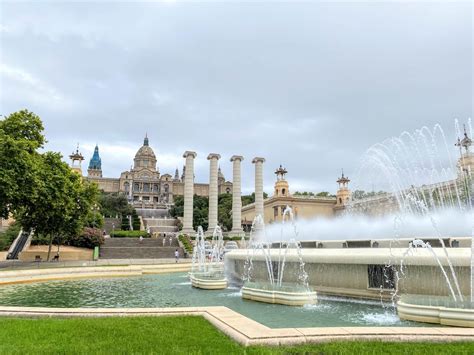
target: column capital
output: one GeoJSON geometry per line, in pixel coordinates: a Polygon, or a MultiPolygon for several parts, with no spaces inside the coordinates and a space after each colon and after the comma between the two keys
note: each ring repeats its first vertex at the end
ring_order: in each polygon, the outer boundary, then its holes
{"type": "Polygon", "coordinates": [[[197,154],[196,152],[192,151],[185,151],[183,154],[183,158],[187,158],[190,154],[191,155],[194,157],[192,158],[196,158],[197,154]]]}
{"type": "Polygon", "coordinates": [[[207,160],[212,160],[210,159],[216,158],[218,161],[221,157],[220,154],[214,153],[210,153],[207,158],[207,160]]]}
{"type": "Polygon", "coordinates": [[[263,163],[265,162],[265,158],[261,157],[256,157],[252,160],[252,164],[253,162],[254,164],[258,162],[262,162],[263,163]]]}
{"type": "Polygon", "coordinates": [[[243,156],[233,155],[230,159],[231,162],[233,162],[237,160],[243,161],[242,160],[244,159],[243,156]]]}

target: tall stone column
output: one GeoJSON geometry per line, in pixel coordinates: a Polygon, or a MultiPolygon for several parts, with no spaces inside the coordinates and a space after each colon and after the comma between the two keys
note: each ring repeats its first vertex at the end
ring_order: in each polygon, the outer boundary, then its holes
{"type": "Polygon", "coordinates": [[[260,215],[264,221],[264,217],[263,186],[263,164],[265,161],[265,159],[260,157],[255,157],[252,161],[253,164],[255,164],[255,216],[260,215]]]}
{"type": "Polygon", "coordinates": [[[194,184],[194,160],[197,154],[191,151],[187,151],[183,154],[183,158],[185,158],[185,165],[186,169],[184,181],[184,204],[183,227],[182,232],[188,234],[194,234],[193,223],[193,206],[194,184]]]}
{"type": "Polygon", "coordinates": [[[210,167],[209,190],[209,204],[208,227],[207,234],[212,234],[218,222],[218,161],[220,158],[220,154],[210,153],[207,158],[210,162],[210,167]]]}
{"type": "Polygon", "coordinates": [[[241,211],[242,207],[241,194],[241,162],[244,157],[235,155],[231,157],[230,161],[233,162],[233,187],[232,210],[232,216],[233,224],[232,228],[231,235],[243,235],[243,230],[241,226],[241,211]]]}

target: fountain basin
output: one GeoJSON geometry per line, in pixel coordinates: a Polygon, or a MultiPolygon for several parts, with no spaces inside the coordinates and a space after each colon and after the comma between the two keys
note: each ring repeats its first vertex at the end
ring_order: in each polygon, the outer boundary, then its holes
{"type": "Polygon", "coordinates": [[[313,290],[302,287],[298,287],[297,285],[291,286],[289,285],[279,286],[267,284],[247,283],[241,290],[243,300],[244,299],[267,303],[294,306],[301,306],[309,304],[315,304],[317,301],[317,293],[313,290]]]}
{"type": "Polygon", "coordinates": [[[474,308],[472,302],[467,301],[463,302],[455,302],[448,297],[432,297],[417,295],[408,295],[402,296],[397,305],[397,311],[400,319],[453,326],[474,328],[474,308]]]}
{"type": "Polygon", "coordinates": [[[202,289],[213,290],[225,289],[228,285],[227,280],[222,273],[202,272],[194,272],[189,274],[190,280],[193,287],[202,289]]]}

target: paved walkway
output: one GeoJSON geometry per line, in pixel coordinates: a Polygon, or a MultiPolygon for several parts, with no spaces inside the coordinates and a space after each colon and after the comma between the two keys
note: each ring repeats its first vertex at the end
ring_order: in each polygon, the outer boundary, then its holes
{"type": "MultiPolygon", "coordinates": [[[[16,260],[5,260],[0,262],[0,270],[38,269],[50,268],[73,267],[96,266],[133,265],[152,265],[171,264],[175,264],[175,258],[162,258],[160,259],[100,259],[96,261],[64,261],[56,262],[52,261],[48,262],[27,262],[16,260]]],[[[179,258],[179,264],[188,264],[192,262],[192,258],[179,258]]]]}

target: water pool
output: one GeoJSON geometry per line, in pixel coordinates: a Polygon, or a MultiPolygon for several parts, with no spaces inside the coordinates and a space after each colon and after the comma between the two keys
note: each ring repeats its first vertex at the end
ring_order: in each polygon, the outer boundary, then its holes
{"type": "Polygon", "coordinates": [[[7,306],[54,307],[106,307],[110,308],[119,307],[175,307],[198,306],[225,306],[267,326],[274,328],[299,327],[362,326],[425,326],[425,324],[399,320],[394,308],[384,308],[377,302],[352,300],[320,297],[318,304],[304,307],[296,307],[268,304],[242,300],[239,288],[230,288],[223,290],[204,290],[192,288],[187,274],[179,273],[117,278],[67,280],[8,285],[0,286],[0,305],[7,306]]]}

